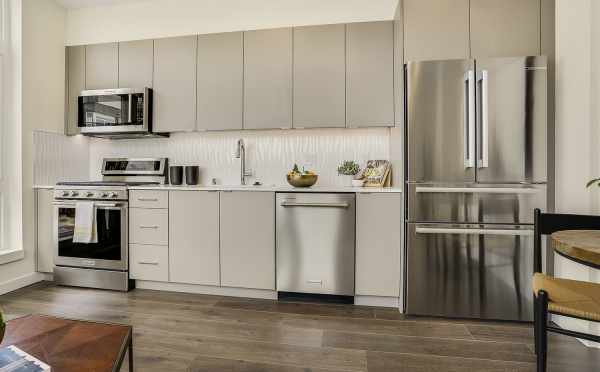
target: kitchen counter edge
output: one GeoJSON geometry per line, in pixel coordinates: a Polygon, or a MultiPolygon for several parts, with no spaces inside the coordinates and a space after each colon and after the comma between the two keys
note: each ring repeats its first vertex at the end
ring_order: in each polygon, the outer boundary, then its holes
{"type": "Polygon", "coordinates": [[[179,186],[175,185],[148,185],[144,186],[133,186],[128,188],[131,190],[163,190],[186,191],[241,191],[264,192],[295,192],[316,193],[320,192],[351,193],[401,193],[403,189],[390,187],[380,188],[372,187],[346,187],[342,186],[299,188],[284,186],[222,186],[218,185],[214,186],[209,186],[195,185],[191,186],[183,185],[179,186]]]}

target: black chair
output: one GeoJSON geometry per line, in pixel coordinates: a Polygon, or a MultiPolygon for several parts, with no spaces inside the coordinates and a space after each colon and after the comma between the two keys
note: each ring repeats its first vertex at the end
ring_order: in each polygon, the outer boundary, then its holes
{"type": "MultiPolygon", "coordinates": [[[[555,214],[541,213],[540,209],[535,209],[534,248],[534,316],[535,350],[537,357],[537,372],[545,372],[547,360],[547,332],[552,332],[600,343],[600,336],[577,332],[548,325],[548,313],[596,322],[600,322],[600,313],[590,312],[589,308],[581,309],[566,303],[561,303],[560,298],[563,294],[576,295],[583,290],[589,292],[590,288],[597,286],[600,294],[600,284],[590,283],[549,277],[542,274],[542,235],[548,235],[560,230],[600,230],[600,216],[594,216],[563,214],[555,214]]],[[[593,267],[592,265],[567,257],[567,258],[584,264],[593,267]]]]}

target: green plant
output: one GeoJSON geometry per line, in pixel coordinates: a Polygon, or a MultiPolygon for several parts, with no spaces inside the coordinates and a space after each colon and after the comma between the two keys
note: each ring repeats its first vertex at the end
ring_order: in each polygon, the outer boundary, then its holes
{"type": "Polygon", "coordinates": [[[596,184],[599,186],[600,186],[600,178],[596,178],[594,179],[593,179],[587,182],[586,187],[587,188],[588,188],[593,185],[596,184]]]}
{"type": "Polygon", "coordinates": [[[344,161],[338,168],[337,170],[339,175],[351,175],[353,176],[357,174],[360,170],[359,164],[354,161],[344,161]]]}

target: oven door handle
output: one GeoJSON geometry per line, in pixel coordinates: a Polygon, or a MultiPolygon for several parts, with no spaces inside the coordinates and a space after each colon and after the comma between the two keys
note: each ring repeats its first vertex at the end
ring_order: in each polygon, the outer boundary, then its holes
{"type": "MultiPolygon", "coordinates": [[[[115,203],[95,203],[94,205],[97,207],[104,208],[119,207],[123,207],[124,205],[119,204],[115,203]]],[[[53,205],[58,206],[69,207],[73,207],[77,204],[75,203],[74,203],[54,202],[53,201],[53,205]]]]}

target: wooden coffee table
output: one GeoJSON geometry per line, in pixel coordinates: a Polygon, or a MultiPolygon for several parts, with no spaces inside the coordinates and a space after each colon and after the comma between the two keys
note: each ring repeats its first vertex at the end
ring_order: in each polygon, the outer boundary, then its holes
{"type": "Polygon", "coordinates": [[[129,350],[129,371],[133,372],[132,333],[132,326],[65,319],[47,316],[30,315],[8,321],[4,338],[0,347],[14,345],[51,366],[53,372],[90,371],[119,371],[123,362],[125,354],[129,350]]]}

